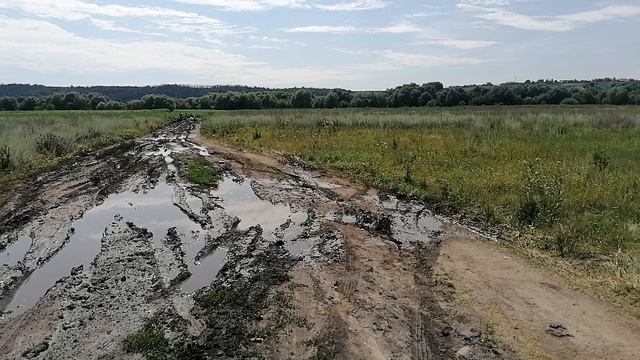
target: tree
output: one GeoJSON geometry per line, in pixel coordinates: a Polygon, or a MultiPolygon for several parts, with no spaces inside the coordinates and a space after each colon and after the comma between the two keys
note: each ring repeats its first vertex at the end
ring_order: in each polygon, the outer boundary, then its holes
{"type": "Polygon", "coordinates": [[[14,111],[18,109],[18,103],[15,97],[3,97],[1,98],[0,99],[0,109],[6,111],[14,111]]]}
{"type": "Polygon", "coordinates": [[[34,97],[26,97],[20,104],[19,108],[24,111],[28,111],[35,110],[38,105],[38,99],[34,97]]]}
{"type": "Polygon", "coordinates": [[[294,108],[312,108],[312,95],[310,91],[306,89],[302,89],[295,92],[291,99],[291,106],[294,108]]]}
{"type": "Polygon", "coordinates": [[[617,105],[626,105],[630,103],[629,93],[627,89],[623,87],[613,87],[607,91],[604,100],[606,104],[617,105]]]}
{"type": "Polygon", "coordinates": [[[333,91],[330,91],[327,95],[324,100],[324,107],[330,109],[338,107],[339,103],[340,103],[340,99],[337,93],[333,91]]]}

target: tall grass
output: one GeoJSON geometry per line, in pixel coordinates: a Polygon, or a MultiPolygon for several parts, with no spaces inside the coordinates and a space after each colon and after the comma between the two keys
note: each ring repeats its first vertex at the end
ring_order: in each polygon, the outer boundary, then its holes
{"type": "Polygon", "coordinates": [[[333,170],[381,188],[424,199],[440,212],[456,214],[534,239],[533,245],[567,258],[594,261],[618,258],[620,253],[629,254],[636,264],[640,249],[640,107],[491,107],[485,108],[370,110],[274,111],[211,112],[202,129],[209,136],[246,148],[289,153],[300,157],[311,166],[333,170]]]}
{"type": "Polygon", "coordinates": [[[26,172],[55,163],[56,159],[64,156],[88,144],[105,145],[129,137],[142,134],[165,123],[168,119],[168,114],[163,111],[108,111],[104,112],[76,111],[56,112],[39,111],[35,112],[0,112],[0,156],[7,165],[0,168],[0,178],[5,178],[12,174],[26,172]]]}

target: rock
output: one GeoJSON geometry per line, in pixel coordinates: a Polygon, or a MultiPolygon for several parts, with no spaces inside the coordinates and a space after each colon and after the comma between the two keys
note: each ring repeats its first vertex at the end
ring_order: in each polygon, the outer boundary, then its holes
{"type": "Polygon", "coordinates": [[[81,274],[83,270],[83,265],[81,265],[77,267],[73,267],[71,270],[71,275],[74,276],[81,274]]]}
{"type": "Polygon", "coordinates": [[[471,351],[471,347],[469,346],[465,346],[461,348],[456,352],[456,356],[461,359],[467,359],[470,357],[471,351]]]}
{"type": "Polygon", "coordinates": [[[573,337],[573,336],[568,330],[565,326],[559,323],[551,323],[546,331],[548,333],[554,336],[559,337],[573,337]]]}
{"type": "Polygon", "coordinates": [[[28,359],[32,359],[38,357],[41,353],[45,351],[49,348],[49,344],[47,342],[43,342],[26,351],[22,354],[22,356],[28,359]]]}

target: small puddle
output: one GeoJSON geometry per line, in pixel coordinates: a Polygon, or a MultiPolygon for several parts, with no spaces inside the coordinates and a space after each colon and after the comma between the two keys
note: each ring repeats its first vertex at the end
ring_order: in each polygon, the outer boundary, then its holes
{"type": "Polygon", "coordinates": [[[22,261],[29,250],[32,244],[32,240],[30,236],[20,235],[16,241],[5,248],[0,254],[0,266],[13,266],[17,264],[22,261]]]}
{"type": "Polygon", "coordinates": [[[211,284],[212,281],[226,262],[227,248],[221,247],[210,255],[200,261],[200,263],[197,267],[197,271],[192,271],[192,275],[187,280],[181,284],[181,289],[187,293],[191,293],[211,284]]]}
{"type": "Polygon", "coordinates": [[[260,225],[263,231],[263,237],[267,240],[273,241],[280,240],[287,242],[295,239],[302,231],[302,224],[307,220],[308,216],[305,212],[293,212],[289,205],[279,204],[274,204],[257,196],[253,190],[250,181],[236,181],[230,177],[226,177],[219,185],[217,190],[212,193],[221,199],[226,212],[230,215],[240,219],[239,228],[246,229],[255,225],[260,225]],[[282,226],[288,223],[291,223],[285,228],[282,226]]]}

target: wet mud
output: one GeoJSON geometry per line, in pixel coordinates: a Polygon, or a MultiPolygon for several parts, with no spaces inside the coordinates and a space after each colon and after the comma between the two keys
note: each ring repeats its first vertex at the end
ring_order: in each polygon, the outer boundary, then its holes
{"type": "Polygon", "coordinates": [[[444,222],[432,214],[424,204],[373,191],[342,197],[344,186],[289,163],[284,170],[258,167],[197,143],[197,120],[192,118],[172,124],[150,136],[92,153],[80,154],[74,161],[17,188],[15,197],[0,210],[0,359],[125,358],[139,355],[157,359],[315,358],[371,358],[366,352],[356,353],[360,341],[353,329],[358,327],[374,341],[381,341],[391,353],[372,358],[455,358],[456,338],[442,334],[447,325],[430,296],[431,268],[444,222]],[[210,189],[187,182],[184,157],[202,158],[221,175],[219,183],[210,189]],[[396,284],[405,286],[406,293],[391,291],[396,284]]]}

